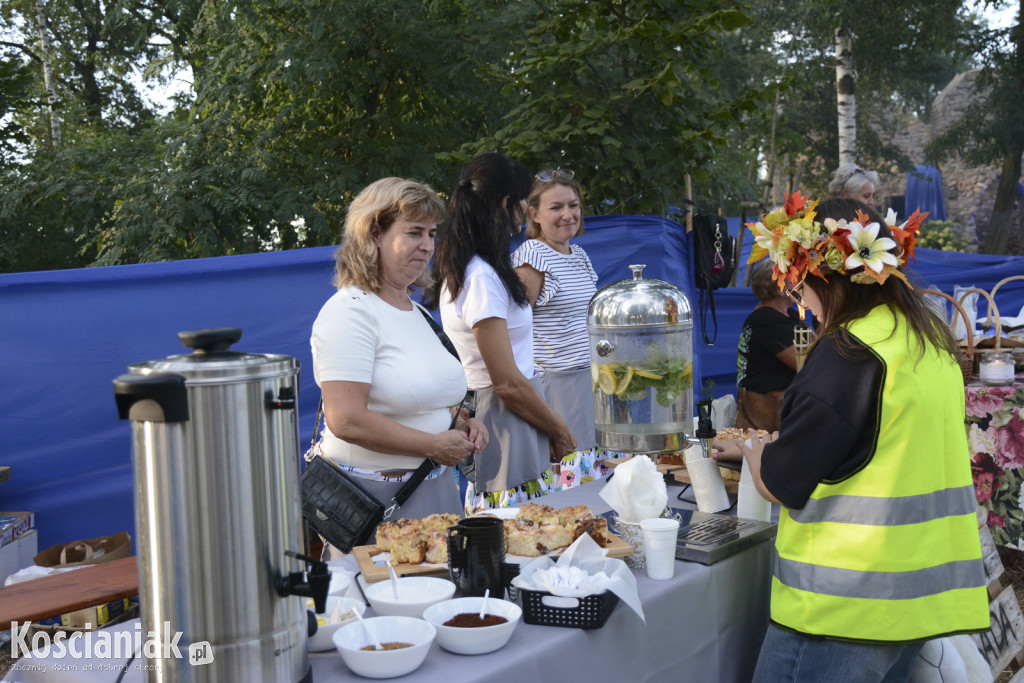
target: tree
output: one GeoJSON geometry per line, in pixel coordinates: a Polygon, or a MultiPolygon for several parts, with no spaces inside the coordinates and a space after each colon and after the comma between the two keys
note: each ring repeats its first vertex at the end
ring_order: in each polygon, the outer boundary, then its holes
{"type": "Polygon", "coordinates": [[[976,164],[998,164],[1000,168],[999,182],[983,249],[986,254],[1024,254],[1024,227],[1013,221],[1014,206],[1019,204],[1019,189],[1022,172],[1022,155],[1024,151],[1024,118],[1020,115],[1024,108],[1024,31],[1021,21],[1024,16],[1024,0],[1019,0],[1018,23],[1007,29],[985,31],[977,45],[984,64],[973,84],[973,99],[958,123],[952,126],[929,147],[929,154],[934,161],[952,152],[960,153],[968,162],[976,164]]]}
{"type": "Polygon", "coordinates": [[[754,111],[760,90],[747,88],[728,99],[720,94],[713,72],[720,37],[748,22],[745,14],[736,9],[717,9],[719,3],[703,0],[638,0],[634,2],[563,0],[525,4],[504,31],[520,26],[524,36],[509,56],[486,65],[486,72],[510,103],[499,126],[442,158],[463,161],[485,150],[499,148],[534,168],[572,167],[586,189],[587,210],[592,213],[633,212],[667,214],[670,206],[682,203],[687,172],[699,183],[706,183],[715,173],[716,151],[729,145],[725,133],[746,112],[754,111]]]}
{"type": "Polygon", "coordinates": [[[451,181],[452,166],[438,168],[436,155],[462,140],[474,137],[495,114],[486,104],[488,95],[471,69],[472,60],[511,51],[509,43],[480,28],[503,3],[430,2],[422,0],[289,1],[274,3],[247,2],[219,8],[208,4],[194,25],[192,55],[196,55],[195,104],[166,149],[164,160],[118,190],[118,202],[96,244],[101,263],[188,257],[335,243],[347,202],[368,183],[382,176],[401,175],[427,181],[443,191],[451,181]]]}

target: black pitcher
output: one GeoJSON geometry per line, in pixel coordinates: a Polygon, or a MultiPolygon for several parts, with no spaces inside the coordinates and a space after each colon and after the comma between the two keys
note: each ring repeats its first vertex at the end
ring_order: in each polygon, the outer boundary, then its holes
{"type": "Polygon", "coordinates": [[[502,572],[502,565],[504,557],[504,533],[502,520],[491,517],[471,517],[462,520],[455,526],[448,528],[448,541],[449,567],[451,579],[457,586],[462,596],[483,596],[488,588],[492,597],[503,598],[505,585],[502,572]]]}

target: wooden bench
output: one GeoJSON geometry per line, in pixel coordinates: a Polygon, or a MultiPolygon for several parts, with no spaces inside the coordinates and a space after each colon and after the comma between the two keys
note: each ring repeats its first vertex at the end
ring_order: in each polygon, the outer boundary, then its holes
{"type": "Polygon", "coordinates": [[[105,604],[121,598],[138,595],[138,573],[136,557],[132,556],[106,563],[88,566],[78,569],[39,578],[0,589],[0,630],[7,630],[12,622],[23,623],[60,615],[93,606],[105,604]]]}

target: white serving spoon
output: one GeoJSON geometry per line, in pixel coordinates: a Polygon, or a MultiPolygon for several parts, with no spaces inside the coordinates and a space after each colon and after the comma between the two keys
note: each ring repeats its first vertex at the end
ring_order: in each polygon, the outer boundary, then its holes
{"type": "Polygon", "coordinates": [[[362,626],[364,632],[374,646],[376,650],[383,650],[383,647],[377,638],[366,625],[361,615],[356,609],[355,613],[362,626]]]}
{"type": "Polygon", "coordinates": [[[485,590],[485,593],[481,604],[481,608],[479,613],[479,617],[482,622],[486,614],[486,608],[488,603],[489,593],[489,588],[485,590]]]}
{"type": "Polygon", "coordinates": [[[394,569],[390,560],[386,562],[389,572],[391,585],[393,590],[394,598],[395,600],[399,600],[398,582],[398,577],[394,569]]]}

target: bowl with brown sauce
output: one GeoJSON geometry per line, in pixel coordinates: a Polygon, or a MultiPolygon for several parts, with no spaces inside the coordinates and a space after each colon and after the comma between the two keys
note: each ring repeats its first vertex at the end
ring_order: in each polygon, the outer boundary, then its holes
{"type": "Polygon", "coordinates": [[[508,643],[522,615],[521,607],[504,599],[488,598],[483,620],[479,615],[484,597],[463,597],[440,602],[429,607],[423,612],[423,619],[435,627],[437,633],[436,639],[442,648],[457,654],[471,655],[488,653],[499,649],[508,643]]]}
{"type": "Polygon", "coordinates": [[[422,619],[400,616],[383,616],[363,619],[363,623],[357,622],[346,624],[333,633],[333,642],[345,663],[353,673],[370,678],[390,678],[405,675],[415,670],[423,663],[435,638],[436,630],[432,625],[422,619]],[[374,635],[383,648],[378,651],[367,631],[374,635]]]}

